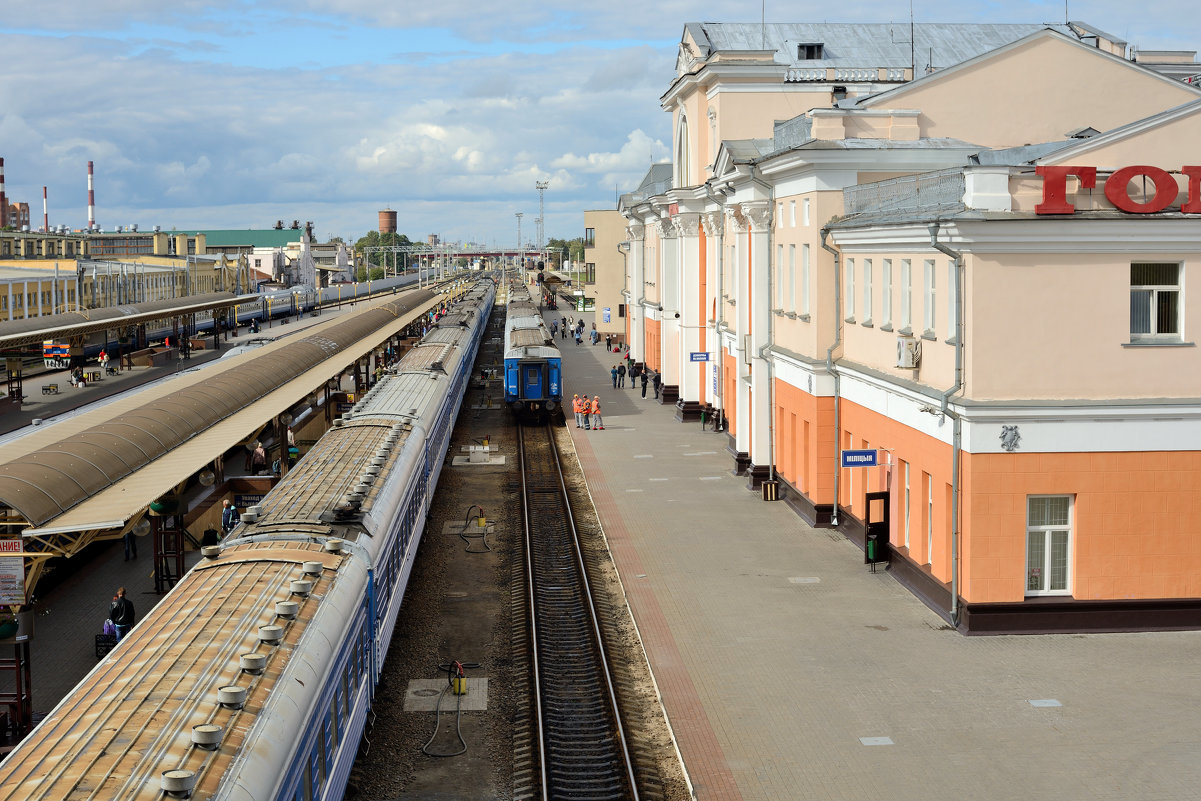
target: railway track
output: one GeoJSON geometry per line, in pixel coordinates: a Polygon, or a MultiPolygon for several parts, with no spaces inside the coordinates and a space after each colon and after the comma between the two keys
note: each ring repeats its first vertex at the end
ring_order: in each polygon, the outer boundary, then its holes
{"type": "Polygon", "coordinates": [[[531,671],[531,712],[527,727],[519,727],[530,739],[527,770],[518,769],[518,797],[634,801],[639,799],[635,767],[620,716],[616,684],[609,667],[597,614],[551,428],[545,425],[518,429],[526,540],[527,604],[520,617],[525,625],[531,671]]]}

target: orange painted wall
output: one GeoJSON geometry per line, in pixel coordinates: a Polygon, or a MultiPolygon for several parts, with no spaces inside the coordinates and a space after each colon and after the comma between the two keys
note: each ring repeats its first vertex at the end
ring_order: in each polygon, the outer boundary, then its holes
{"type": "Polygon", "coordinates": [[[1195,522],[1201,514],[1201,451],[1068,454],[964,454],[964,515],[967,523],[963,554],[964,597],[972,601],[1020,601],[1024,598],[1026,495],[1074,494],[1070,592],[1075,599],[1201,598],[1201,551],[1195,540],[1195,522]]]}
{"type": "MultiPolygon", "coordinates": [[[[854,449],[874,448],[880,450],[880,466],[871,468],[840,468],[840,491],[843,495],[842,506],[862,521],[865,513],[864,493],[888,489],[890,493],[891,543],[919,565],[928,564],[933,575],[943,582],[950,582],[950,511],[946,489],[951,483],[951,446],[901,424],[872,410],[842,399],[840,447],[848,446],[854,449]],[[907,462],[910,471],[909,548],[905,549],[904,467],[907,462]],[[927,474],[933,501],[932,515],[929,510],[922,474],[927,474]],[[853,496],[845,492],[849,485],[853,490],[853,496]],[[933,535],[927,538],[928,522],[933,535]]],[[[1019,584],[1024,580],[1024,564],[1016,573],[1019,584]]],[[[966,592],[960,591],[966,600],[973,600],[966,592]]],[[[832,458],[841,461],[836,452],[832,458]]]]}
{"type": "Polygon", "coordinates": [[[837,463],[837,451],[833,420],[833,397],[816,397],[777,378],[775,382],[776,402],[775,447],[777,472],[815,504],[831,504],[834,497],[834,470],[837,463]]]}
{"type": "Polygon", "coordinates": [[[737,433],[737,392],[736,388],[737,376],[737,365],[736,358],[730,354],[723,348],[720,355],[723,360],[723,410],[728,431],[734,437],[737,433]]]}
{"type": "Polygon", "coordinates": [[[661,325],[660,321],[647,318],[645,322],[645,363],[652,369],[658,372],[661,368],[661,325]]]}

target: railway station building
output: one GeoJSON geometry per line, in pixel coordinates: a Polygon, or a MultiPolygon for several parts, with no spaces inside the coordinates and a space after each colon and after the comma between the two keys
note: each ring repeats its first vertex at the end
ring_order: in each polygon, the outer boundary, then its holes
{"type": "Polygon", "coordinates": [[[1201,279],[1201,167],[1189,147],[1201,133],[1201,92],[1189,81],[1192,55],[1156,53],[1151,66],[1133,59],[1126,43],[1084,23],[1056,26],[922,25],[686,25],[674,80],[660,100],[673,119],[673,163],[654,167],[641,187],[618,202],[627,225],[627,331],[635,357],[663,375],[664,397],[686,421],[709,409],[724,418],[734,469],[748,478],[748,488],[786,501],[813,524],[837,528],[862,544],[867,530],[888,532],[893,575],[965,633],[1201,627],[1201,559],[1191,542],[1201,504],[1201,379],[1194,330],[1201,322],[1201,300],[1186,289],[1201,279]],[[1051,74],[1062,91],[1034,92],[1051,74]]]}

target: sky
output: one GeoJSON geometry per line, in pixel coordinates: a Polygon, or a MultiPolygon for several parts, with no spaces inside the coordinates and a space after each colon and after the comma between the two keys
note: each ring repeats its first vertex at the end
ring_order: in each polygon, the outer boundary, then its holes
{"type": "MultiPolygon", "coordinates": [[[[46,0],[7,4],[0,26],[0,147],[9,200],[29,202],[35,228],[41,226],[41,189],[48,186],[50,224],[78,228],[87,225],[87,161],[95,162],[96,223],[106,231],[135,223],[146,229],[269,228],[278,220],[313,221],[316,237],[356,239],[377,226],[378,209],[397,210],[400,231],[418,240],[435,233],[445,240],[509,247],[517,241],[517,213],[522,213],[522,239],[532,243],[540,207],[536,181],[546,181],[544,236],[568,239],[583,235],[583,210],[615,208],[617,193],[633,190],[651,163],[669,159],[670,117],[657,102],[672,80],[678,43],[686,22],[908,22],[908,4],[863,0],[831,17],[829,3],[770,0],[711,2],[607,0],[603,3],[335,0],[46,0]]],[[[1180,0],[1069,0],[1067,13],[1143,49],[1201,49],[1201,15],[1180,0]]],[[[916,22],[1063,22],[1065,3],[1023,0],[912,0],[916,22]]]]}

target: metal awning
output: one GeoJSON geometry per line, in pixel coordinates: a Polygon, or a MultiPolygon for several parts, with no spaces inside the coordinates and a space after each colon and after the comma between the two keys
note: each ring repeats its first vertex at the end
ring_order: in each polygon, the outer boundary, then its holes
{"type": "Polygon", "coordinates": [[[64,421],[5,446],[5,462],[0,465],[0,497],[37,526],[21,532],[28,537],[121,527],[178,484],[260,430],[264,422],[295,406],[296,398],[314,392],[442,300],[440,296],[419,292],[417,297],[387,296],[349,318],[336,318],[313,325],[300,338],[290,337],[237,356],[219,360],[99,409],[64,421]],[[153,448],[156,442],[163,445],[152,459],[133,466],[113,482],[101,477],[106,469],[121,470],[120,460],[135,462],[138,452],[153,448]],[[287,353],[298,345],[322,350],[321,358],[307,365],[287,353]],[[13,492],[26,495],[20,503],[13,503],[13,492]],[[85,483],[102,482],[83,492],[85,483]]]}
{"type": "Polygon", "coordinates": [[[260,302],[257,295],[236,296],[228,292],[214,292],[187,296],[180,298],[86,310],[8,321],[0,323],[0,350],[41,343],[47,340],[81,336],[172,317],[184,316],[237,305],[260,302]]]}

